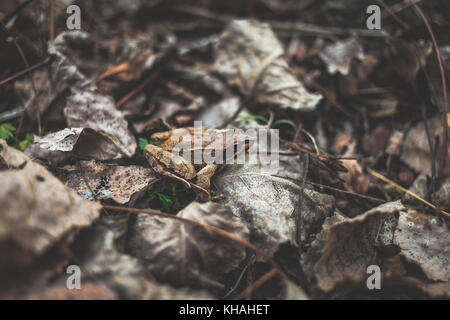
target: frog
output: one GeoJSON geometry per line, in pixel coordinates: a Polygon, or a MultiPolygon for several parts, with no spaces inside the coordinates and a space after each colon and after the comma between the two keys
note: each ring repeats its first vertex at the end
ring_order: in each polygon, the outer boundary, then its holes
{"type": "MultiPolygon", "coordinates": [[[[160,144],[148,144],[144,149],[144,155],[151,168],[158,174],[164,177],[180,182],[190,189],[194,189],[201,201],[205,202],[216,199],[222,196],[213,197],[211,194],[211,180],[215,173],[222,169],[227,164],[205,163],[195,165],[186,160],[183,156],[173,152],[175,147],[179,147],[183,142],[189,152],[194,152],[196,148],[201,148],[202,153],[207,148],[216,148],[215,142],[222,143],[223,140],[217,138],[221,136],[225,137],[230,129],[215,129],[187,127],[188,128],[179,128],[167,131],[154,133],[150,136],[152,141],[160,144]]],[[[234,155],[248,149],[248,142],[251,138],[244,135],[237,135],[227,143],[223,143],[223,150],[236,145],[244,146],[240,149],[234,155]]]]}

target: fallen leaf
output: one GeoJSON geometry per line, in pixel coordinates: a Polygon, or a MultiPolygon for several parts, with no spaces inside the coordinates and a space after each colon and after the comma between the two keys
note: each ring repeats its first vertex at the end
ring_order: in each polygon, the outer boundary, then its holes
{"type": "Polygon", "coordinates": [[[395,231],[394,237],[394,241],[401,249],[401,253],[408,261],[418,265],[430,280],[437,281],[448,281],[450,278],[450,231],[444,221],[432,216],[412,211],[401,212],[398,221],[398,225],[395,231]]]}
{"type": "Polygon", "coordinates": [[[48,134],[43,137],[35,137],[34,141],[26,150],[26,154],[34,158],[46,160],[53,164],[57,164],[70,158],[72,154],[82,159],[110,160],[120,158],[127,152],[120,144],[120,143],[115,137],[100,131],[96,131],[89,128],[67,128],[60,131],[48,134]]]}
{"type": "Polygon", "coordinates": [[[99,216],[100,204],[85,200],[65,186],[42,166],[32,161],[24,154],[7,146],[5,140],[0,140],[1,151],[0,156],[4,158],[11,169],[0,171],[0,178],[2,185],[0,192],[0,202],[2,209],[0,228],[0,243],[5,249],[2,254],[15,251],[15,254],[0,260],[0,266],[21,265],[27,265],[37,256],[42,254],[48,248],[70,232],[90,225],[99,216]]]}
{"type": "MultiPolygon", "coordinates": [[[[425,130],[424,123],[420,122],[414,127],[410,129],[407,133],[402,147],[401,160],[407,164],[416,171],[431,176],[431,163],[430,148],[425,130]]],[[[441,140],[443,133],[442,119],[438,114],[432,118],[428,120],[428,124],[430,132],[430,135],[433,145],[437,137],[441,140]]],[[[440,173],[442,175],[446,175],[450,174],[450,166],[446,166],[445,168],[441,168],[440,173]]],[[[450,158],[450,145],[449,143],[447,153],[448,153],[447,158],[450,158]]],[[[450,129],[448,135],[450,140],[450,129]]]]}
{"type": "Polygon", "coordinates": [[[251,98],[261,104],[271,104],[283,108],[291,108],[295,110],[308,111],[314,110],[322,97],[320,94],[310,94],[296,78],[283,57],[284,53],[283,48],[268,24],[245,20],[236,20],[231,22],[219,38],[215,46],[215,66],[218,72],[224,75],[230,84],[236,85],[247,98],[251,98]]]}
{"type": "Polygon", "coordinates": [[[344,75],[348,75],[350,71],[351,63],[354,58],[357,58],[361,60],[364,59],[364,54],[363,49],[361,45],[356,38],[352,37],[351,38],[331,44],[319,50],[319,56],[327,65],[328,72],[331,74],[334,74],[338,72],[344,75]]]}
{"type": "Polygon", "coordinates": [[[63,178],[66,186],[77,191],[79,195],[91,201],[95,198],[99,200],[104,199],[111,199],[118,203],[123,204],[129,202],[132,195],[145,189],[150,185],[160,180],[155,175],[151,169],[132,165],[128,166],[119,166],[102,164],[95,161],[79,161],[82,172],[80,173],[77,166],[63,178]],[[94,193],[95,197],[91,194],[91,188],[94,193]]]}
{"type": "MultiPolygon", "coordinates": [[[[300,181],[304,170],[299,156],[289,156],[279,155],[279,165],[275,166],[268,162],[260,161],[256,164],[236,164],[228,165],[222,172],[218,174],[213,183],[226,198],[225,204],[231,208],[234,214],[242,219],[250,230],[252,242],[263,250],[269,255],[273,255],[278,249],[281,244],[297,245],[296,234],[296,226],[300,188],[299,184],[294,181],[300,181]]],[[[303,222],[302,237],[308,233],[308,229],[314,228],[314,224],[323,219],[334,210],[334,198],[306,188],[301,212],[303,222]]],[[[287,151],[286,147],[280,146],[280,152],[287,151]]]]}
{"type": "MultiPolygon", "coordinates": [[[[385,249],[392,247],[393,235],[396,225],[396,220],[395,215],[405,210],[404,206],[399,202],[390,202],[382,205],[352,219],[347,218],[337,222],[328,227],[323,229],[324,235],[318,238],[326,239],[321,251],[320,258],[314,266],[315,274],[319,288],[326,292],[333,290],[337,285],[347,282],[362,283],[367,277],[366,268],[371,265],[381,265],[382,260],[378,250],[385,249]]],[[[310,252],[308,256],[313,256],[310,252]]],[[[317,252],[314,256],[317,258],[317,252]]],[[[317,250],[319,246],[314,249],[317,250]]]]}
{"type": "MultiPolygon", "coordinates": [[[[174,289],[168,285],[163,285],[155,282],[153,277],[149,272],[145,270],[143,263],[125,252],[128,223],[128,216],[112,216],[105,217],[94,227],[83,231],[77,238],[73,245],[73,251],[82,267],[85,272],[100,285],[105,286],[121,299],[159,300],[212,299],[211,295],[204,291],[195,291],[185,288],[174,289]]],[[[60,276],[64,281],[67,277],[65,274],[60,276]]]]}
{"type": "MultiPolygon", "coordinates": [[[[160,281],[167,281],[173,284],[209,288],[213,290],[223,288],[224,275],[238,267],[246,256],[245,247],[229,239],[200,227],[170,219],[151,216],[143,214],[138,214],[130,230],[128,246],[131,254],[143,261],[147,270],[153,274],[160,281]]],[[[198,221],[224,230],[244,239],[248,239],[248,231],[239,218],[233,216],[229,208],[211,202],[202,204],[194,202],[176,215],[180,217],[198,221]]]]}
{"type": "Polygon", "coordinates": [[[114,102],[112,98],[95,90],[85,90],[83,91],[75,91],[68,99],[67,106],[64,110],[64,114],[66,118],[69,127],[78,128],[90,128],[98,131],[102,131],[112,136],[116,137],[126,152],[126,156],[130,157],[135,153],[137,146],[136,140],[129,130],[127,122],[121,112],[115,108],[114,102]]]}

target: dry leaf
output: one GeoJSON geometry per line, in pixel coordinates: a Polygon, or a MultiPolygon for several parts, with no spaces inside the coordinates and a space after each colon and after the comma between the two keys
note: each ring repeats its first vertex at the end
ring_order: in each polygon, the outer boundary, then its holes
{"type": "Polygon", "coordinates": [[[354,58],[357,58],[361,60],[365,58],[364,54],[363,49],[361,45],[356,38],[352,37],[351,38],[338,42],[329,45],[319,50],[319,55],[321,58],[327,65],[328,72],[331,74],[335,74],[337,71],[343,75],[348,75],[350,71],[351,63],[354,58]]]}
{"type": "MultiPolygon", "coordinates": [[[[416,171],[431,176],[431,161],[430,150],[423,122],[421,122],[407,132],[402,148],[401,160],[403,161],[416,171]]],[[[428,124],[430,132],[430,136],[433,144],[437,136],[442,141],[443,131],[442,121],[441,116],[437,115],[428,120],[428,124]]],[[[450,166],[447,166],[440,171],[441,176],[450,174],[450,166]]],[[[450,158],[450,144],[449,142],[447,153],[448,153],[447,158],[450,158]]],[[[450,141],[450,129],[448,132],[448,138],[450,141]]]]}
{"type": "MultiPolygon", "coordinates": [[[[160,281],[167,281],[174,284],[181,285],[200,286],[212,289],[219,289],[223,288],[224,275],[238,267],[246,256],[245,247],[212,231],[208,231],[201,227],[170,219],[139,214],[131,228],[128,246],[132,255],[137,257],[144,262],[146,269],[150,272],[160,281]]],[[[202,204],[194,202],[178,213],[177,216],[201,222],[224,230],[244,239],[248,239],[248,230],[238,218],[234,216],[229,208],[211,202],[202,204]]]]}
{"type": "MultiPolygon", "coordinates": [[[[226,196],[226,204],[232,209],[234,214],[242,219],[250,230],[252,241],[270,255],[274,254],[281,244],[297,245],[296,234],[297,208],[301,189],[298,184],[303,174],[303,170],[299,156],[286,156],[280,155],[278,166],[274,166],[269,163],[247,164],[235,164],[227,166],[222,172],[218,174],[214,181],[220,192],[226,196]],[[293,180],[298,180],[296,184],[293,180]]],[[[302,239],[316,223],[321,224],[327,215],[334,211],[334,198],[306,188],[301,212],[303,222],[302,239]]],[[[286,151],[285,147],[281,146],[280,152],[286,151]]]]}
{"type": "Polygon", "coordinates": [[[389,248],[392,244],[396,221],[395,214],[406,209],[400,202],[393,202],[384,204],[365,213],[353,219],[348,219],[332,224],[329,229],[325,228],[322,232],[326,233],[324,246],[320,258],[315,265],[314,269],[316,274],[317,283],[320,289],[326,292],[333,290],[339,283],[350,282],[361,282],[367,278],[366,268],[371,265],[381,265],[381,259],[378,251],[382,248],[389,248]]]}
{"type": "Polygon", "coordinates": [[[82,172],[80,173],[77,167],[74,167],[73,171],[69,172],[63,179],[68,187],[75,190],[83,197],[89,200],[99,199],[111,199],[121,204],[129,202],[132,195],[143,190],[160,179],[154,175],[152,169],[132,165],[128,166],[120,166],[108,165],[92,161],[81,161],[80,165],[82,172]],[[95,196],[94,198],[90,190],[94,192],[95,196]]]}
{"type": "Polygon", "coordinates": [[[85,200],[66,187],[42,166],[33,162],[24,154],[7,146],[6,141],[0,140],[1,149],[0,154],[5,160],[12,169],[0,171],[0,180],[2,184],[0,191],[0,203],[2,210],[0,228],[0,243],[8,249],[2,250],[2,254],[15,251],[15,254],[0,260],[2,265],[26,265],[56,242],[71,231],[88,226],[99,216],[100,204],[85,200]]]}
{"type": "MultiPolygon", "coordinates": [[[[103,285],[111,290],[122,299],[154,300],[159,299],[165,300],[169,299],[173,300],[192,299],[212,299],[211,295],[201,291],[200,292],[187,289],[176,289],[166,285],[162,285],[155,282],[152,275],[144,269],[143,264],[137,259],[125,253],[125,240],[127,236],[128,220],[128,216],[111,216],[103,218],[95,227],[83,231],[77,239],[73,246],[73,251],[83,268],[99,285],[103,285]]],[[[67,275],[62,275],[61,277],[64,281],[67,275]]]]}
{"type": "Polygon", "coordinates": [[[238,87],[243,94],[261,104],[270,104],[285,108],[303,111],[313,111],[323,96],[319,94],[310,94],[296,78],[283,57],[284,52],[280,43],[268,24],[245,20],[236,20],[231,22],[219,38],[215,48],[215,68],[226,77],[229,83],[238,87]]]}
{"type": "Polygon", "coordinates": [[[401,248],[401,254],[410,262],[419,265],[428,278],[435,281],[448,281],[450,278],[450,231],[446,224],[439,218],[412,211],[401,212],[398,221],[398,225],[396,229],[394,242],[401,248]]]}
{"type": "Polygon", "coordinates": [[[128,129],[128,124],[121,111],[116,109],[112,98],[95,90],[85,90],[83,91],[75,91],[68,99],[67,106],[64,110],[64,114],[66,118],[69,127],[80,128],[90,128],[98,131],[102,131],[117,138],[125,151],[127,156],[130,157],[135,153],[137,146],[135,138],[128,129]]]}
{"type": "Polygon", "coordinates": [[[36,137],[33,143],[26,149],[26,153],[31,157],[48,161],[53,164],[57,164],[70,158],[73,154],[79,158],[84,159],[109,160],[120,158],[127,152],[116,138],[104,132],[98,131],[88,128],[67,128],[60,131],[48,134],[43,137],[36,137]]]}

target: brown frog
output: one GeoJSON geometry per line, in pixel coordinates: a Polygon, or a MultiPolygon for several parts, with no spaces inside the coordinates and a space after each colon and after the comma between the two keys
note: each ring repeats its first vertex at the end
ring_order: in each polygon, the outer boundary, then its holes
{"type": "Polygon", "coordinates": [[[156,133],[151,136],[151,141],[163,141],[158,145],[148,144],[144,150],[144,154],[152,169],[158,174],[183,183],[189,188],[193,188],[197,193],[201,201],[208,201],[212,199],[210,189],[211,179],[216,172],[223,164],[210,163],[192,164],[186,157],[191,159],[196,150],[203,152],[208,149],[211,151],[223,147],[224,153],[227,148],[239,146],[241,150],[237,150],[233,155],[234,156],[239,152],[245,151],[248,147],[249,137],[242,134],[234,135],[231,140],[226,138],[228,130],[209,130],[206,128],[197,129],[191,127],[187,128],[182,128],[169,131],[156,133]],[[174,148],[182,148],[183,154],[178,154],[178,149],[174,152],[174,148]],[[184,154],[186,151],[191,154],[184,154]]]}

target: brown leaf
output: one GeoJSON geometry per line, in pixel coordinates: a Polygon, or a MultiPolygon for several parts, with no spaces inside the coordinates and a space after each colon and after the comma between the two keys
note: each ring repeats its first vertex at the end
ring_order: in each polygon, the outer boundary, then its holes
{"type": "MultiPolygon", "coordinates": [[[[329,227],[325,226],[319,239],[326,239],[323,243],[322,251],[319,249],[321,245],[314,247],[316,252],[321,252],[321,256],[314,267],[316,277],[319,288],[326,292],[333,290],[339,283],[350,282],[363,282],[367,277],[366,268],[371,265],[380,265],[382,261],[378,252],[380,248],[388,248],[392,246],[393,234],[396,224],[395,214],[406,209],[399,202],[390,202],[382,205],[369,211],[364,214],[352,219],[344,219],[338,220],[329,227]]],[[[317,253],[313,254],[309,253],[307,258],[317,257],[317,253]]]]}
{"type": "Polygon", "coordinates": [[[113,136],[101,131],[97,131],[89,128],[67,128],[60,131],[48,134],[43,137],[35,137],[34,141],[26,150],[26,154],[34,158],[46,160],[53,164],[57,164],[70,158],[73,152],[76,156],[82,159],[110,160],[122,157],[127,151],[121,146],[119,141],[113,136]]]}
{"type": "Polygon", "coordinates": [[[99,215],[100,205],[94,202],[90,202],[81,198],[73,191],[67,188],[55,177],[40,165],[33,162],[24,154],[7,146],[6,141],[0,140],[1,149],[0,154],[5,160],[12,169],[0,171],[0,180],[2,184],[0,191],[0,203],[2,210],[0,217],[0,243],[17,251],[13,256],[0,260],[1,265],[29,264],[37,256],[41,254],[53,244],[71,231],[85,227],[91,224],[99,215]]]}
{"type": "Polygon", "coordinates": [[[325,47],[319,51],[319,55],[321,58],[327,65],[328,72],[331,74],[335,74],[337,71],[343,75],[348,75],[350,71],[351,63],[354,58],[363,59],[364,55],[363,49],[359,42],[358,42],[356,38],[351,37],[351,38],[338,42],[329,45],[325,47]]]}
{"type": "MultiPolygon", "coordinates": [[[[170,219],[150,216],[143,214],[137,215],[129,236],[129,243],[130,253],[145,263],[146,269],[152,273],[158,280],[180,285],[200,286],[212,289],[218,289],[223,288],[224,275],[238,267],[240,263],[246,256],[245,248],[241,245],[224,237],[200,227],[170,219]]],[[[194,202],[177,214],[177,216],[194,220],[222,229],[244,239],[248,239],[248,230],[238,218],[234,216],[229,208],[211,202],[202,204],[194,202]]]]}
{"type": "MultiPolygon", "coordinates": [[[[421,122],[407,132],[402,149],[401,160],[403,161],[416,171],[431,176],[431,162],[430,149],[423,122],[421,122]]],[[[428,124],[430,132],[430,137],[434,145],[436,137],[442,138],[443,134],[442,118],[438,115],[428,120],[428,124]]],[[[446,175],[450,174],[450,166],[447,166],[441,169],[439,174],[446,175]]],[[[450,158],[450,143],[447,150],[448,154],[447,158],[450,158]]],[[[450,140],[450,131],[449,129],[448,134],[450,140]]]]}
{"type": "Polygon", "coordinates": [[[132,165],[128,166],[118,166],[108,165],[92,161],[81,161],[80,166],[82,171],[80,175],[79,169],[75,167],[73,171],[68,173],[63,179],[68,187],[77,191],[79,195],[89,200],[95,200],[91,193],[92,188],[96,199],[111,199],[121,204],[129,202],[132,195],[143,190],[160,179],[155,175],[151,169],[132,165]]]}
{"type": "Polygon", "coordinates": [[[322,97],[320,94],[310,94],[296,78],[283,57],[283,48],[268,24],[245,20],[236,20],[231,22],[219,38],[215,48],[215,68],[226,77],[229,83],[238,87],[243,94],[254,99],[261,104],[270,104],[285,108],[291,108],[295,110],[308,111],[314,110],[322,97]]]}
{"type": "MultiPolygon", "coordinates": [[[[273,166],[269,163],[260,162],[257,164],[229,165],[215,178],[214,183],[226,198],[226,203],[233,211],[235,215],[241,217],[251,232],[252,241],[269,255],[273,255],[278,249],[281,244],[297,245],[296,234],[296,226],[300,187],[293,180],[300,181],[304,170],[299,156],[286,156],[280,155],[278,166],[273,166]]],[[[302,230],[302,239],[306,237],[315,226],[322,223],[326,216],[332,213],[334,209],[334,198],[306,188],[304,192],[304,198],[301,210],[303,223],[302,230]]],[[[280,152],[287,151],[286,147],[280,145],[280,152]]]]}
{"type": "Polygon", "coordinates": [[[430,280],[438,281],[448,281],[450,278],[450,230],[444,222],[436,217],[412,211],[400,213],[394,241],[401,249],[401,253],[408,261],[418,265],[430,280]]]}
{"type": "Polygon", "coordinates": [[[137,146],[135,138],[128,129],[128,124],[121,111],[116,109],[112,98],[95,90],[85,90],[83,91],[75,91],[68,99],[67,106],[64,110],[64,114],[66,118],[69,127],[80,128],[90,128],[98,131],[102,131],[117,138],[125,151],[127,156],[130,157],[135,153],[137,146]]]}
{"type": "MultiPolygon", "coordinates": [[[[127,236],[128,220],[127,216],[104,217],[98,224],[92,228],[83,231],[77,239],[73,246],[73,250],[85,272],[95,279],[97,284],[105,286],[111,290],[122,299],[156,300],[159,299],[165,300],[172,299],[210,299],[213,297],[207,293],[202,291],[198,292],[187,289],[176,289],[169,286],[156,283],[152,275],[144,269],[143,264],[136,258],[129,255],[122,251],[125,246],[125,240],[127,236]]],[[[62,280],[66,281],[67,274],[61,275],[62,280]]]]}

